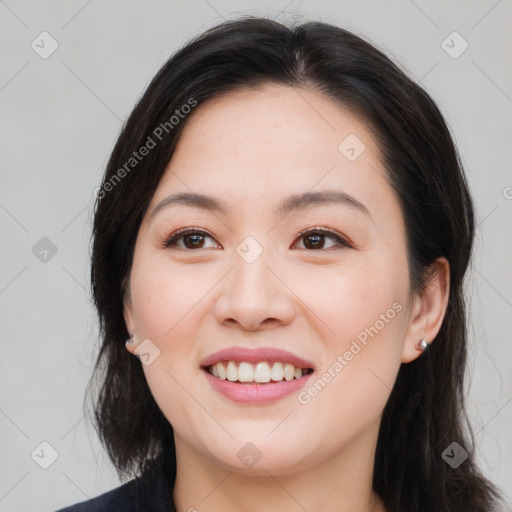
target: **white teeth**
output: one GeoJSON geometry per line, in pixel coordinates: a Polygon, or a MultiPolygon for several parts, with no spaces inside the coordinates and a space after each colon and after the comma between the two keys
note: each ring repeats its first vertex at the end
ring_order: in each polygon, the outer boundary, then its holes
{"type": "Polygon", "coordinates": [[[241,382],[250,382],[254,381],[254,375],[255,373],[254,368],[250,363],[242,362],[239,364],[238,373],[238,380],[241,382]]]}
{"type": "Polygon", "coordinates": [[[275,362],[272,368],[272,370],[271,377],[273,381],[280,381],[283,379],[284,375],[284,371],[282,363],[278,362],[275,362]]]}
{"type": "Polygon", "coordinates": [[[232,382],[246,382],[267,383],[271,381],[278,382],[284,380],[289,381],[301,378],[306,371],[289,363],[276,362],[272,363],[264,362],[260,362],[255,365],[247,362],[243,362],[237,363],[233,361],[227,361],[227,367],[221,362],[216,363],[209,368],[210,373],[222,380],[228,380],[232,382]]]}
{"type": "Polygon", "coordinates": [[[254,381],[262,383],[269,382],[271,379],[271,370],[267,362],[259,362],[256,366],[254,373],[254,381]]]}
{"type": "Polygon", "coordinates": [[[238,370],[236,365],[233,361],[229,361],[228,364],[226,372],[227,380],[231,381],[233,382],[238,380],[238,370]]]}
{"type": "Polygon", "coordinates": [[[213,366],[216,366],[218,374],[218,377],[222,380],[226,380],[226,371],[223,365],[220,362],[213,366]]]}
{"type": "Polygon", "coordinates": [[[289,381],[293,380],[295,372],[295,368],[294,365],[287,363],[284,367],[284,376],[287,381],[289,381]]]}

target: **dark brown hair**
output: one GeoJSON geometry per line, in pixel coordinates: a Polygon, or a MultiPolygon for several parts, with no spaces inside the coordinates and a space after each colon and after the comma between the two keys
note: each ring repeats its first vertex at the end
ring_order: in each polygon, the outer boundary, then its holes
{"type": "Polygon", "coordinates": [[[136,237],[146,209],[169,162],[186,121],[186,115],[171,127],[169,119],[183,110],[184,105],[200,104],[228,92],[269,83],[320,91],[363,118],[376,137],[389,182],[397,194],[405,218],[411,293],[421,292],[428,283],[429,270],[437,257],[446,257],[450,265],[450,291],[448,307],[439,334],[427,352],[413,362],[402,365],[384,411],[376,449],[373,488],[390,511],[419,512],[481,512],[494,510],[500,493],[481,475],[473,460],[472,440],[464,409],[464,378],[466,366],[466,308],[462,285],[472,252],[474,233],[474,210],[460,160],[446,123],[431,97],[372,44],[344,29],[316,21],[289,27],[268,19],[245,16],[209,29],[174,54],[155,76],[124,125],[108,163],[95,207],[91,275],[92,292],[99,317],[102,342],[94,374],[100,384],[94,400],[96,426],[101,439],[120,476],[141,473],[147,462],[163,452],[175,457],[172,428],[152,397],[139,362],[124,349],[127,332],[123,314],[124,283],[130,271],[136,237]],[[453,442],[457,442],[470,454],[467,460],[454,470],[440,455],[453,442]],[[157,145],[136,163],[130,160],[135,152],[156,138],[155,131],[161,126],[157,145]]]}

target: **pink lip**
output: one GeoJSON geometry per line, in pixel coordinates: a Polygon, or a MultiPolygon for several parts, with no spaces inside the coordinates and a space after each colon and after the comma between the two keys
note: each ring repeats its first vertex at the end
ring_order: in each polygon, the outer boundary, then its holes
{"type": "Polygon", "coordinates": [[[234,401],[239,403],[260,404],[274,402],[298,390],[305,385],[313,373],[305,375],[298,379],[294,379],[290,381],[284,381],[265,383],[252,383],[248,384],[231,382],[227,380],[223,380],[214,376],[207,371],[203,369],[205,376],[214,389],[234,401]]]}
{"type": "Polygon", "coordinates": [[[255,349],[251,349],[240,347],[230,347],[216,352],[206,357],[200,364],[202,368],[207,368],[218,362],[228,361],[241,362],[243,361],[253,363],[264,362],[262,361],[289,363],[293,364],[295,367],[315,369],[313,363],[297,356],[287,351],[271,347],[264,347],[255,349]]]}

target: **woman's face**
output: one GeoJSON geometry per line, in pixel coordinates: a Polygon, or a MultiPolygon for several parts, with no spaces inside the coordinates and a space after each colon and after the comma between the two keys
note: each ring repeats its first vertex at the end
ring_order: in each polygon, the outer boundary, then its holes
{"type": "Polygon", "coordinates": [[[405,228],[397,197],[384,178],[385,173],[374,138],[361,119],[320,93],[271,85],[234,93],[201,105],[190,114],[174,154],[148,208],[138,234],[125,304],[127,329],[135,333],[147,382],[157,403],[175,430],[178,454],[184,446],[211,461],[238,471],[288,473],[366,448],[372,453],[381,415],[402,361],[413,359],[411,325],[414,304],[410,303],[405,228]],[[218,356],[229,376],[224,380],[201,367],[207,358],[219,350],[242,348],[250,352],[218,356]],[[314,371],[296,380],[291,357],[271,350],[286,350],[314,371]],[[209,196],[202,206],[191,200],[160,202],[177,193],[209,196]],[[165,241],[177,230],[191,228],[166,247],[165,241]],[[251,379],[255,370],[259,380],[276,379],[266,383],[229,381],[251,379]],[[212,209],[213,200],[223,208],[212,209]]]}

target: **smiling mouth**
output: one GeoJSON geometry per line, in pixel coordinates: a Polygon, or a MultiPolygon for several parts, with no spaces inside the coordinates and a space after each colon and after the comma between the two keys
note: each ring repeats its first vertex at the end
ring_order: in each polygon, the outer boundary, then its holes
{"type": "Polygon", "coordinates": [[[219,379],[241,384],[269,384],[287,381],[297,380],[313,372],[313,368],[306,368],[296,367],[290,363],[261,361],[255,364],[242,361],[222,361],[206,367],[202,367],[202,369],[219,379]]]}

